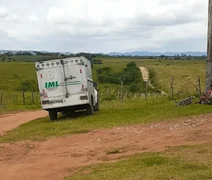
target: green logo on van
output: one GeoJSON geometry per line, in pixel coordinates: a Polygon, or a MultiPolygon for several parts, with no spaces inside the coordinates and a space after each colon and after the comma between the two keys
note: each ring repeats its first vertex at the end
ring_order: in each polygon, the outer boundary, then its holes
{"type": "Polygon", "coordinates": [[[59,85],[58,81],[53,81],[55,82],[46,82],[45,85],[46,90],[47,89],[51,89],[59,87],[59,85]]]}

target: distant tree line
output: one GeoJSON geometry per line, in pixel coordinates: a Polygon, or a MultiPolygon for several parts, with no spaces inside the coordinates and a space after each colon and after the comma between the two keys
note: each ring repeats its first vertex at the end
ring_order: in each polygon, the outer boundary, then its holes
{"type": "MultiPolygon", "coordinates": [[[[99,54],[81,52],[79,53],[74,54],[66,53],[55,52],[35,51],[18,51],[16,52],[11,52],[1,53],[0,56],[0,60],[3,61],[16,61],[16,57],[21,56],[33,56],[32,60],[30,61],[36,61],[41,60],[45,61],[46,60],[72,57],[76,57],[83,56],[90,60],[93,60],[94,64],[100,64],[102,63],[98,60],[96,59],[101,58],[113,58],[132,59],[155,59],[174,60],[206,60],[207,57],[205,56],[193,56],[187,55],[183,53],[178,55],[172,56],[160,55],[162,56],[128,56],[124,55],[116,56],[112,56],[107,54],[103,54],[97,53],[99,54]]],[[[21,61],[19,58],[17,59],[21,61]]]]}

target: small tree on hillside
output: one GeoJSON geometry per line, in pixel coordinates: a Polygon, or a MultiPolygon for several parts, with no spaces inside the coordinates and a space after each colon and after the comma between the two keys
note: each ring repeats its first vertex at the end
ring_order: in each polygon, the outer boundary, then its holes
{"type": "Polygon", "coordinates": [[[34,80],[32,80],[31,83],[31,88],[30,89],[32,93],[32,103],[35,104],[34,96],[34,92],[37,92],[38,90],[38,86],[36,81],[34,80]]]}
{"type": "Polygon", "coordinates": [[[34,92],[37,88],[35,81],[31,80],[25,80],[21,82],[18,88],[19,91],[22,91],[23,104],[25,105],[26,103],[25,97],[25,93],[28,91],[32,91],[32,101],[34,104],[34,99],[33,90],[34,92]]]}

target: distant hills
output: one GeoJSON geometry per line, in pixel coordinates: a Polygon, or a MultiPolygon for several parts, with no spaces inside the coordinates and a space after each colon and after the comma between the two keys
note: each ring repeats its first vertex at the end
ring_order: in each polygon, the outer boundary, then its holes
{"type": "MultiPolygon", "coordinates": [[[[112,52],[107,54],[99,53],[96,54],[100,54],[112,56],[163,56],[161,55],[168,56],[175,56],[179,55],[180,56],[184,55],[189,56],[196,56],[198,57],[203,56],[207,56],[207,53],[205,52],[196,51],[180,52],[158,52],[140,51],[134,51],[132,52],[127,52],[123,53],[119,52],[112,52]]],[[[21,51],[12,50],[0,50],[0,54],[5,53],[12,52],[10,53],[15,54],[21,51]]],[[[52,53],[54,52],[42,51],[22,51],[23,52],[27,52],[32,53],[32,54],[36,52],[47,53],[52,53]]],[[[74,53],[66,52],[57,52],[59,53],[67,55],[73,54],[74,53]]],[[[93,52],[92,54],[94,54],[93,52]]]]}
{"type": "Polygon", "coordinates": [[[177,56],[177,55],[181,56],[182,54],[188,56],[207,56],[207,53],[205,52],[200,52],[196,51],[192,52],[193,51],[185,52],[156,52],[140,51],[135,51],[133,52],[128,52],[124,53],[114,52],[109,53],[108,55],[113,56],[163,56],[161,55],[168,56],[177,56]]]}

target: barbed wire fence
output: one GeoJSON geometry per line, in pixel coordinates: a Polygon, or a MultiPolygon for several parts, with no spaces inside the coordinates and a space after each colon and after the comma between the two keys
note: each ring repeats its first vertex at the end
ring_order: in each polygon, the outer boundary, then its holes
{"type": "MultiPolygon", "coordinates": [[[[130,92],[127,88],[122,87],[116,88],[101,88],[99,91],[99,96],[101,101],[107,101],[116,100],[121,101],[131,99],[139,99],[137,98],[147,99],[150,97],[169,97],[169,99],[179,98],[181,97],[190,96],[187,92],[180,91],[176,89],[179,89],[175,87],[178,85],[175,82],[175,78],[171,76],[170,85],[170,92],[164,93],[164,91],[158,92],[149,92],[149,91],[141,93],[134,93],[130,92]]],[[[0,106],[11,105],[29,105],[27,106],[34,105],[40,105],[40,93],[38,92],[31,92],[27,91],[25,94],[25,100],[23,100],[23,93],[19,91],[8,91],[0,90],[0,106]]],[[[196,94],[197,98],[198,97],[202,94],[201,84],[201,80],[199,76],[197,78],[196,85],[192,85],[193,91],[195,93],[191,94],[192,95],[196,94]]]]}

